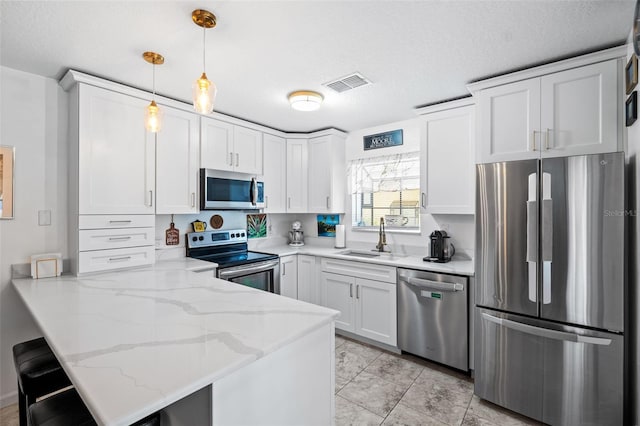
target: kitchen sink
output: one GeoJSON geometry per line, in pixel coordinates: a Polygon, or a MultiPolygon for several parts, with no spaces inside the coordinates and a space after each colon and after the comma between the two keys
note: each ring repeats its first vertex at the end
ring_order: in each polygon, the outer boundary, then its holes
{"type": "Polygon", "coordinates": [[[371,258],[378,257],[382,254],[380,252],[361,250],[353,250],[349,249],[342,252],[337,253],[343,255],[356,257],[371,258]]]}

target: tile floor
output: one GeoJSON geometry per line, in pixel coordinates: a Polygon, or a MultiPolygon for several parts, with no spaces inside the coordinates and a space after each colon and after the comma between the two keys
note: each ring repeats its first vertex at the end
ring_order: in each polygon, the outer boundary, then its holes
{"type": "Polygon", "coordinates": [[[473,381],[468,377],[458,372],[410,355],[397,355],[336,335],[336,426],[353,425],[501,425],[507,426],[540,424],[529,419],[484,401],[473,395],[473,381]]]}
{"type": "MultiPolygon", "coordinates": [[[[477,426],[502,425],[507,426],[534,425],[538,423],[473,396],[473,383],[469,377],[455,371],[410,355],[397,355],[336,335],[336,426],[351,425],[452,425],[477,426]]],[[[17,403],[0,409],[0,426],[18,426],[17,403]]]]}

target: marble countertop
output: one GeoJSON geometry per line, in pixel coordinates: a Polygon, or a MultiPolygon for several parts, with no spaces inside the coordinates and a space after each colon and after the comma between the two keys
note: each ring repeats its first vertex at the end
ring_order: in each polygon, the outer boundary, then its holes
{"type": "Polygon", "coordinates": [[[36,280],[21,278],[12,281],[68,375],[99,424],[112,425],[130,424],[198,390],[334,320],[339,315],[337,311],[257,290],[214,278],[212,273],[194,271],[211,269],[212,263],[186,258],[159,262],[152,267],[80,277],[66,276],[36,280]]]}
{"type": "MultiPolygon", "coordinates": [[[[283,256],[301,254],[355,261],[380,264],[404,268],[423,270],[427,271],[460,275],[469,276],[474,276],[474,260],[461,258],[445,263],[437,263],[427,262],[423,260],[424,256],[389,253],[384,253],[376,257],[364,257],[352,256],[340,254],[352,249],[349,248],[340,248],[342,249],[306,245],[299,247],[293,247],[286,244],[262,247],[255,250],[267,253],[277,254],[282,257],[283,256]]],[[[367,252],[376,253],[370,250],[358,248],[354,248],[353,250],[360,252],[367,252]]]]}

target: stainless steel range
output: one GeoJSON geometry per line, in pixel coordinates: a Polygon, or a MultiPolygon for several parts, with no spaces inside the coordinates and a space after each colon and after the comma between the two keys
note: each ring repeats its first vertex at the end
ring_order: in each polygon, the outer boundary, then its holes
{"type": "Polygon", "coordinates": [[[216,274],[218,278],[270,292],[280,294],[279,269],[279,259],[278,255],[256,252],[248,250],[246,230],[237,230],[194,232],[187,234],[187,256],[198,259],[218,264],[216,274]]]}

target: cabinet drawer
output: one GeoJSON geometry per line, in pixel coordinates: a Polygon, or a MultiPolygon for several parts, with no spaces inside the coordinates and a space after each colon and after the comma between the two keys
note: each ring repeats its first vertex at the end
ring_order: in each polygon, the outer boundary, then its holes
{"type": "Polygon", "coordinates": [[[329,258],[323,258],[321,262],[321,269],[323,272],[327,272],[357,277],[367,279],[369,279],[396,284],[396,268],[387,266],[374,264],[370,263],[351,261],[338,260],[329,258]]]}
{"type": "Polygon", "coordinates": [[[81,252],[79,254],[78,273],[85,273],[147,265],[155,263],[155,250],[153,246],[127,248],[81,252]]]}
{"type": "Polygon", "coordinates": [[[79,229],[99,229],[122,228],[155,227],[155,215],[79,215],[79,229]]]}
{"type": "Polygon", "coordinates": [[[79,230],[79,250],[83,251],[109,249],[144,246],[154,246],[154,228],[124,228],[122,229],[101,229],[79,230]]]}

